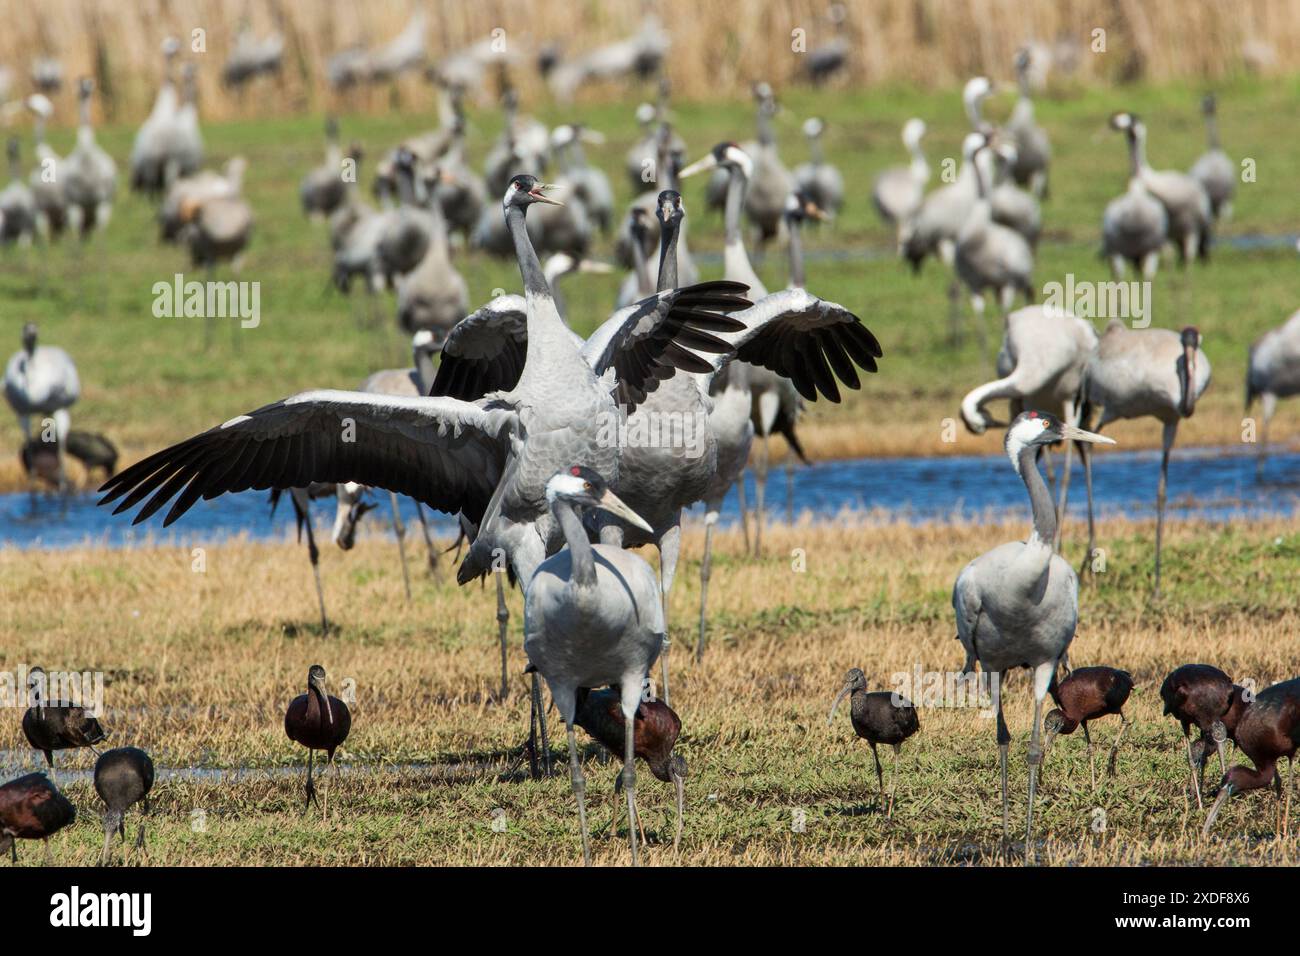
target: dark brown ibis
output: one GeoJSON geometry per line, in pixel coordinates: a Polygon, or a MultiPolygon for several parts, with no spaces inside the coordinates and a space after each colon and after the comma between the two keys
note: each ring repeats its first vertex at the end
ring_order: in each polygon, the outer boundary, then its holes
{"type": "Polygon", "coordinates": [[[898,759],[902,743],[920,729],[916,708],[907,698],[889,691],[868,692],[865,674],[860,668],[853,668],[846,673],[844,686],[834,700],[828,719],[829,726],[842,699],[851,694],[850,715],[855,733],[870,744],[877,772],[880,802],[886,806],[887,817],[892,819],[898,759]],[[889,794],[886,802],[882,769],[877,750],[877,744],[890,744],[894,753],[889,794]]]}
{"type": "Polygon", "coordinates": [[[1191,784],[1199,808],[1203,807],[1201,792],[1201,777],[1211,744],[1217,748],[1222,772],[1226,773],[1225,741],[1233,738],[1235,727],[1247,705],[1241,688],[1235,685],[1227,674],[1212,665],[1202,664],[1187,664],[1177,668],[1167,676],[1160,689],[1160,695],[1164,703],[1163,714],[1172,716],[1181,723],[1184,734],[1191,784]],[[1201,735],[1194,748],[1189,729],[1194,725],[1200,729],[1201,735]]]}
{"type": "Polygon", "coordinates": [[[1057,705],[1044,719],[1044,726],[1047,733],[1044,750],[1044,760],[1057,734],[1069,735],[1081,726],[1084,734],[1090,766],[1092,786],[1096,787],[1095,761],[1088,723],[1108,715],[1119,715],[1121,726],[1110,750],[1108,762],[1108,776],[1115,776],[1117,753],[1128,724],[1123,710],[1134,685],[1131,675],[1125,671],[1105,666],[1075,668],[1064,680],[1058,682],[1054,676],[1048,691],[1057,705]]]}
{"type": "Polygon", "coordinates": [[[48,838],[74,821],[76,815],[74,806],[43,773],[29,773],[0,787],[0,854],[9,849],[13,863],[17,862],[16,839],[41,839],[45,841],[47,863],[50,858],[48,838]]]}
{"type": "MultiPolygon", "coordinates": [[[[673,752],[680,733],[682,723],[676,712],[660,700],[648,701],[642,700],[636,712],[633,725],[633,747],[635,757],[642,759],[657,779],[675,785],[677,798],[677,822],[673,845],[677,850],[683,829],[684,805],[684,782],[687,775],[686,760],[673,752]]],[[[600,690],[577,689],[575,723],[615,755],[625,753],[625,730],[619,689],[613,687],[600,690]]],[[[621,775],[616,782],[616,794],[621,786],[621,775]]],[[[646,836],[642,828],[643,843],[646,836]]]]}
{"type": "MultiPolygon", "coordinates": [[[[293,699],[285,714],[285,732],[290,739],[308,748],[309,760],[306,783],[305,813],[313,801],[318,803],[313,778],[314,752],[319,749],[327,752],[327,767],[332,766],[336,749],[343,744],[349,734],[351,722],[350,711],[344,702],[327,694],[325,688],[326,672],[320,664],[314,664],[309,668],[306,693],[293,699]]],[[[327,815],[327,797],[322,809],[323,815],[327,815]]]]}
{"type": "MultiPolygon", "coordinates": [[[[112,837],[115,830],[126,840],[124,820],[126,809],[141,802],[143,814],[148,814],[148,796],[154,781],[154,768],[152,760],[146,752],[133,746],[108,750],[98,758],[94,770],[94,787],[106,807],[103,817],[105,839],[101,857],[101,866],[109,862],[112,837]]],[[[142,818],[135,846],[137,850],[144,848],[145,826],[142,818]]]]}
{"type": "Polygon", "coordinates": [[[1233,766],[1223,777],[1217,798],[1207,816],[1202,835],[1208,834],[1223,804],[1234,794],[1274,784],[1280,800],[1282,783],[1276,764],[1284,756],[1288,761],[1287,793],[1281,828],[1284,840],[1289,831],[1289,810],[1295,781],[1293,761],[1300,742],[1300,678],[1294,678],[1271,686],[1258,693],[1243,713],[1236,727],[1235,743],[1256,765],[1254,770],[1242,765],[1233,766]]]}
{"type": "Polygon", "coordinates": [[[94,749],[94,745],[106,739],[106,734],[97,718],[88,715],[85,708],[66,701],[51,702],[47,700],[47,680],[44,670],[35,666],[29,673],[29,686],[34,704],[23,714],[22,727],[27,740],[33,748],[44,753],[49,767],[53,769],[52,751],[86,747],[94,749]]]}

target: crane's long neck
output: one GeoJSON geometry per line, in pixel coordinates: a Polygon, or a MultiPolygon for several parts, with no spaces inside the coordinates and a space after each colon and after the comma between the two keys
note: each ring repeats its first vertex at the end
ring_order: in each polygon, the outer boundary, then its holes
{"type": "Polygon", "coordinates": [[[772,146],[775,142],[771,113],[766,104],[760,104],[758,111],[757,124],[758,142],[765,147],[772,146]]]}
{"type": "Polygon", "coordinates": [[[1029,494],[1033,524],[1033,532],[1029,541],[1029,546],[1040,545],[1046,550],[1043,560],[1044,570],[1051,555],[1056,533],[1057,522],[1055,510],[1050,494],[1035,462],[1039,446],[1027,445],[1017,453],[1017,468],[1029,494]]]}
{"type": "Polygon", "coordinates": [[[911,157],[910,166],[911,176],[918,182],[923,184],[929,181],[930,173],[930,168],[921,146],[919,140],[914,140],[907,145],[911,157]]]}
{"type": "Polygon", "coordinates": [[[766,291],[753,269],[745,248],[741,228],[741,215],[747,178],[738,165],[732,165],[726,195],[724,216],[725,224],[724,263],[724,275],[730,280],[744,282],[750,286],[750,299],[756,299],[765,295],[766,291]]]}
{"type": "Polygon", "coordinates": [[[802,246],[801,229],[799,221],[793,217],[787,217],[788,249],[790,274],[789,283],[790,287],[802,289],[805,285],[804,259],[802,246]]]}
{"type": "Polygon", "coordinates": [[[585,531],[577,506],[557,498],[552,504],[552,512],[559,525],[571,554],[571,585],[578,589],[594,589],[597,582],[593,548],[585,531]]]}
{"type": "Polygon", "coordinates": [[[428,395],[432,387],[436,374],[431,352],[426,348],[418,348],[414,348],[414,366],[418,382],[418,386],[421,395],[428,395]]]}
{"type": "Polygon", "coordinates": [[[1145,132],[1139,129],[1132,132],[1131,141],[1134,167],[1139,174],[1148,168],[1148,163],[1146,153],[1146,139],[1145,132]]]}
{"type": "Polygon", "coordinates": [[[38,114],[34,122],[33,136],[35,145],[38,150],[45,145],[45,133],[46,121],[44,115],[38,114]]]}
{"type": "Polygon", "coordinates": [[[1131,134],[1127,137],[1128,142],[1131,178],[1138,178],[1142,170],[1142,158],[1137,138],[1135,134],[1131,134]]]}
{"type": "Polygon", "coordinates": [[[811,161],[814,166],[821,166],[824,162],[824,157],[821,142],[820,135],[813,135],[809,137],[809,145],[811,161]]]}
{"type": "Polygon", "coordinates": [[[448,229],[436,186],[432,193],[427,196],[427,202],[422,204],[427,208],[431,221],[430,239],[431,243],[431,254],[436,256],[439,260],[449,262],[450,257],[448,229]]]}
{"type": "Polygon", "coordinates": [[[656,291],[663,292],[678,288],[677,251],[679,232],[679,224],[671,218],[666,221],[661,220],[659,269],[656,291]]]}
{"type": "Polygon", "coordinates": [[[1219,133],[1217,123],[1217,117],[1215,112],[1211,111],[1206,113],[1205,119],[1208,147],[1212,150],[1219,150],[1221,147],[1219,133]]]}
{"type": "Polygon", "coordinates": [[[573,343],[558,309],[533,245],[527,233],[524,207],[511,205],[506,208],[505,221],[513,242],[525,292],[528,341],[523,372],[515,390],[524,391],[533,384],[537,376],[562,376],[590,371],[573,343]]]}
{"type": "Polygon", "coordinates": [[[82,93],[79,100],[79,117],[78,142],[83,145],[93,143],[94,135],[91,117],[90,93],[82,93]]]}

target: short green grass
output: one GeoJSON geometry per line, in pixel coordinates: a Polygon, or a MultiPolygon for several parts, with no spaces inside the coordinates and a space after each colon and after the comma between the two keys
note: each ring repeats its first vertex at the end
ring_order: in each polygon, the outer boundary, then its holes
{"type": "MultiPolygon", "coordinates": [[[[311,386],[347,387],[376,368],[407,362],[409,349],[392,321],[366,331],[353,318],[354,304],[330,289],[327,239],[297,208],[297,182],[322,156],[318,117],[208,125],[204,133],[211,163],[242,152],[250,161],[246,192],[257,214],[256,234],[240,277],[261,283],[262,326],[237,333],[237,350],[225,328],[205,353],[200,320],[153,317],[153,285],[189,268],[182,249],[158,245],[149,202],[122,191],[109,232],[89,245],[3,251],[0,290],[16,348],[19,321],[38,320],[48,341],[69,347],[79,364],[85,395],[73,414],[81,425],[106,432],[123,446],[128,460],[286,394],[311,386]]],[[[886,350],[880,373],[837,409],[820,403],[803,428],[816,456],[992,450],[993,438],[940,442],[942,419],[954,416],[962,393],[988,377],[990,365],[970,334],[959,349],[949,345],[945,276],[934,261],[916,278],[892,256],[892,234],[877,221],[869,199],[874,174],[905,159],[896,132],[906,116],[921,115],[931,126],[926,145],[933,167],[956,155],[964,126],[957,90],[938,94],[895,89],[858,93],[790,91],[778,121],[783,157],[791,168],[806,157],[798,123],[814,111],[828,119],[827,152],[846,175],[850,201],[837,223],[809,237],[809,250],[849,250],[847,258],[813,258],[807,279],[815,292],[852,307],[877,334],[886,350]]],[[[1150,154],[1155,165],[1186,168],[1204,147],[1195,92],[1179,87],[1083,91],[1038,102],[1039,118],[1054,137],[1055,159],[1037,275],[1039,285],[1073,272],[1079,280],[1108,277],[1097,253],[1101,209],[1125,185],[1126,161],[1122,139],[1105,126],[1109,112],[1124,107],[1143,114],[1151,128],[1150,154]]],[[[1215,371],[1215,384],[1181,434],[1184,443],[1239,442],[1246,346],[1294,311],[1294,251],[1287,247],[1241,250],[1223,246],[1210,265],[1183,276],[1165,268],[1154,286],[1154,322],[1165,327],[1199,324],[1215,371]]],[[[1256,160],[1256,182],[1241,184],[1228,234],[1284,233],[1294,228],[1300,209],[1288,172],[1300,162],[1300,146],[1276,132],[1294,94],[1290,83],[1244,81],[1220,91],[1222,131],[1231,156],[1256,160]]],[[[623,155],[636,136],[631,103],[585,107],[578,115],[543,109],[547,121],[580,118],[608,136],[608,145],[588,151],[610,174],[621,201],[632,196],[622,172],[623,155]]],[[[681,103],[673,115],[695,159],[720,139],[753,137],[751,105],[681,103]]],[[[344,137],[364,142],[372,159],[402,136],[434,125],[433,116],[343,117],[344,137]]],[[[609,313],[620,276],[572,278],[565,289],[575,327],[584,332],[609,313]]],[[[465,253],[457,257],[476,302],[520,285],[514,264],[465,253]]],[[[686,182],[693,249],[718,252],[721,221],[703,208],[701,181],[686,182]]],[[[473,113],[470,131],[470,155],[481,158],[500,127],[498,113],[473,113]]],[[[773,288],[785,283],[784,252],[773,246],[759,270],[773,288]]],[[[102,131],[101,141],[124,164],[133,131],[117,127],[102,131]]],[[[1158,442],[1158,430],[1148,422],[1115,432],[1128,445],[1158,442]]],[[[18,433],[11,419],[0,420],[0,447],[16,447],[18,433]]],[[[1295,415],[1280,414],[1274,438],[1295,434],[1295,415]]],[[[71,132],[55,131],[54,146],[67,149],[71,132]]],[[[1005,115],[1009,101],[991,102],[990,115],[1005,115]]],[[[19,480],[13,460],[4,476],[11,486],[19,480]]],[[[704,275],[721,273],[716,261],[704,275]]]]}

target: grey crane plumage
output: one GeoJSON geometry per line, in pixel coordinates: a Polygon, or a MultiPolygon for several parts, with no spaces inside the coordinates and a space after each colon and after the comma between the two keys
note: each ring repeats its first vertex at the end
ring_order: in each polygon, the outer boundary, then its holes
{"type": "Polygon", "coordinates": [[[1157,171],[1151,168],[1146,159],[1146,127],[1130,112],[1118,112],[1111,117],[1111,125],[1118,130],[1131,130],[1134,137],[1137,158],[1138,176],[1145,187],[1165,208],[1167,215],[1167,239],[1174,244],[1181,263],[1185,266],[1194,258],[1207,258],[1212,235],[1212,214],[1210,200],[1203,186],[1190,175],[1174,170],[1157,171]]]}
{"type": "Polygon", "coordinates": [[[1236,166],[1223,150],[1220,141],[1217,120],[1217,102],[1214,94],[1207,94],[1202,101],[1202,112],[1205,120],[1207,140],[1207,150],[1198,158],[1189,171],[1190,176],[1199,182],[1209,198],[1212,216],[1218,222],[1231,217],[1232,200],[1235,195],[1238,172],[1236,166]]]}
{"type": "Polygon", "coordinates": [[[1050,141],[1046,132],[1036,121],[1030,85],[1030,72],[1032,64],[1032,50],[1023,48],[1016,53],[1014,62],[1019,92],[1019,96],[1006,125],[1007,131],[1012,137],[1016,153],[1011,166],[1011,174],[1017,184],[1028,187],[1035,198],[1046,198],[1048,194],[1051,153],[1050,141]]]}
{"type": "Polygon", "coordinates": [[[427,210],[428,243],[426,252],[414,269],[396,279],[398,325],[408,334],[422,329],[431,332],[439,347],[455,324],[469,312],[468,284],[452,262],[448,230],[438,193],[449,174],[434,169],[428,173],[416,173],[425,177],[423,208],[427,210]]]}
{"type": "Polygon", "coordinates": [[[258,36],[248,23],[244,23],[238,30],[222,70],[222,83],[238,90],[258,76],[279,74],[282,65],[285,45],[284,35],[275,29],[264,36],[258,36]]]}
{"type": "Polygon", "coordinates": [[[993,221],[990,188],[992,173],[992,148],[984,135],[973,133],[967,136],[963,146],[963,155],[974,167],[977,191],[977,198],[957,236],[954,258],[956,272],[971,294],[972,305],[976,313],[982,351],[986,333],[984,321],[984,295],[992,292],[1003,315],[1009,312],[1016,293],[1023,293],[1028,302],[1033,298],[1032,273],[1034,262],[1033,251],[1028,241],[1017,231],[993,221]]]}
{"type": "Polygon", "coordinates": [[[30,246],[36,233],[39,213],[34,194],[23,176],[20,159],[20,147],[17,137],[10,137],[6,144],[10,181],[0,192],[0,243],[30,246]]]}
{"type": "Polygon", "coordinates": [[[803,125],[803,132],[808,142],[810,154],[810,161],[799,166],[794,170],[793,177],[799,191],[806,195],[821,209],[833,216],[838,214],[844,202],[844,181],[839,169],[825,159],[821,143],[825,130],[825,122],[819,118],[811,117],[803,125]]]}
{"type": "Polygon", "coordinates": [[[161,47],[164,63],[162,80],[151,111],[137,132],[129,159],[130,184],[133,191],[141,191],[156,195],[166,187],[164,175],[168,129],[175,121],[180,101],[174,78],[173,65],[180,48],[179,40],[167,36],[161,47]]]}
{"type": "Polygon", "coordinates": [[[601,169],[588,163],[583,148],[583,142],[598,145],[606,142],[603,135],[580,124],[561,124],[551,132],[551,150],[563,177],[571,183],[575,199],[581,202],[590,220],[604,234],[608,234],[614,215],[614,195],[609,179],[601,169]]]}
{"type": "Polygon", "coordinates": [[[903,227],[918,211],[924,199],[924,190],[932,172],[921,148],[921,141],[926,131],[926,124],[920,118],[911,118],[904,123],[901,136],[910,157],[909,165],[889,168],[880,173],[873,184],[872,199],[877,211],[885,222],[894,225],[901,239],[903,227]]]}
{"type": "MultiPolygon", "coordinates": [[[[1179,332],[1155,328],[1131,329],[1117,319],[1111,319],[1086,370],[1084,384],[1085,407],[1081,423],[1088,425],[1095,407],[1103,408],[1097,430],[1116,420],[1153,416],[1162,423],[1162,460],[1156,498],[1157,514],[1155,553],[1154,597],[1160,596],[1161,560],[1168,465],[1179,422],[1193,414],[1196,403],[1211,381],[1211,366],[1202,349],[1200,332],[1190,325],[1179,332]]],[[[1091,567],[1095,543],[1091,471],[1092,455],[1080,449],[1084,459],[1089,519],[1089,541],[1084,568],[1091,567]]]]}
{"type": "Polygon", "coordinates": [[[966,565],[955,581],[952,602],[956,616],[957,637],[966,651],[965,672],[972,673],[977,665],[995,678],[992,685],[1000,760],[1004,840],[1009,833],[1009,806],[1007,780],[1008,750],[1011,738],[1003,716],[1002,691],[1007,671],[1021,666],[1032,670],[1034,713],[1028,754],[1029,774],[1025,847],[1025,860],[1031,857],[1034,802],[1039,768],[1043,753],[1040,739],[1042,706],[1052,679],[1075,634],[1078,615],[1078,581],[1073,569],[1053,548],[1057,521],[1050,495],[1034,461],[1039,447],[1058,441],[1114,443],[1112,439],[1088,432],[1050,415],[1030,409],[1016,418],[1006,433],[1005,450],[1028,493],[1033,521],[1029,539],[997,546],[966,565]]]}
{"type": "Polygon", "coordinates": [[[1164,207],[1148,190],[1142,177],[1142,163],[1140,151],[1140,137],[1145,135],[1145,127],[1132,114],[1118,114],[1109,122],[1112,128],[1124,132],[1129,151],[1130,175],[1126,192],[1108,203],[1103,214],[1102,231],[1102,253],[1109,263],[1115,280],[1123,279],[1128,263],[1140,269],[1144,280],[1151,281],[1158,271],[1160,254],[1168,232],[1168,217],[1164,207]],[[1125,116],[1126,120],[1118,120],[1117,116],[1125,116]]]}
{"type": "Polygon", "coordinates": [[[1042,225],[1041,207],[1038,201],[1031,192],[1021,188],[1013,181],[1012,174],[1018,153],[1016,146],[1000,142],[993,147],[993,177],[990,195],[992,221],[1013,229],[1024,237],[1032,249],[1036,248],[1042,225]]]}
{"type": "Polygon", "coordinates": [[[84,237],[92,232],[104,229],[109,221],[116,190],[117,166],[111,156],[97,143],[91,116],[91,99],[95,90],[94,80],[84,76],[78,84],[79,116],[76,144],[64,161],[65,192],[68,204],[70,227],[84,237]]]}
{"type": "Polygon", "coordinates": [[[1257,474],[1262,470],[1267,451],[1267,432],[1279,399],[1300,394],[1300,311],[1296,311],[1283,325],[1265,333],[1251,345],[1248,354],[1246,397],[1246,410],[1249,411],[1256,397],[1261,400],[1263,419],[1257,441],[1257,474]]]}
{"type": "MultiPolygon", "coordinates": [[[[990,402],[1006,399],[1010,402],[1008,419],[1013,419],[1026,409],[1045,410],[1071,424],[1078,424],[1080,411],[1078,397],[1087,363],[1098,345],[1098,337],[1090,323],[1067,312],[1042,305],[1029,305],[1008,315],[997,365],[998,378],[972,389],[961,401],[961,417],[968,430],[977,435],[1002,424],[993,419],[986,407],[990,402]]],[[[1067,444],[1065,461],[1057,502],[1058,525],[1055,546],[1059,548],[1060,522],[1067,501],[1072,445],[1067,444]]],[[[1041,453],[1049,454],[1045,446],[1041,453]]]]}
{"type": "Polygon", "coordinates": [[[403,74],[417,69],[424,65],[427,57],[426,40],[427,16],[422,10],[416,9],[400,32],[386,43],[369,54],[367,79],[373,82],[395,80],[403,74]]]}
{"type": "Polygon", "coordinates": [[[760,246],[777,236],[781,228],[785,201],[795,185],[793,178],[780,159],[773,124],[773,120],[779,108],[770,86],[761,82],[756,88],[758,103],[758,138],[755,147],[750,153],[753,164],[753,172],[747,175],[747,188],[745,192],[745,213],[749,221],[757,227],[760,246]]]}
{"type": "Polygon", "coordinates": [[[193,63],[185,63],[182,68],[181,97],[180,105],[170,120],[161,127],[160,140],[160,179],[155,189],[165,189],[181,177],[189,175],[198,170],[202,165],[204,154],[203,140],[199,126],[197,100],[197,69],[193,63]]]}
{"type": "Polygon", "coordinates": [[[26,443],[32,439],[32,417],[41,416],[53,425],[52,434],[46,434],[48,428],[43,420],[39,429],[43,438],[57,442],[58,456],[58,482],[63,489],[69,487],[64,465],[65,449],[70,428],[70,415],[68,409],[80,398],[80,383],[76,367],[68,353],[57,346],[39,345],[37,325],[29,322],[23,326],[21,339],[22,347],[10,357],[6,365],[4,380],[5,397],[17,417],[26,443]]]}
{"type": "Polygon", "coordinates": [[[567,547],[541,563],[526,585],[524,603],[524,648],[532,667],[546,682],[567,731],[572,788],[578,805],[584,863],[591,864],[585,802],[585,782],[579,760],[574,728],[578,689],[617,684],[621,692],[621,707],[625,722],[623,785],[627,803],[632,865],[638,864],[635,794],[634,722],[646,676],[658,656],[665,635],[656,577],[646,561],[617,546],[589,543],[579,510],[598,507],[648,532],[650,527],[610,489],[598,472],[576,464],[557,473],[546,483],[545,496],[556,524],[561,530],[567,547]]]}
{"type": "Polygon", "coordinates": [[[61,236],[68,223],[68,208],[66,190],[66,162],[45,140],[46,125],[53,114],[53,106],[45,95],[38,93],[27,98],[25,104],[34,117],[34,153],[37,165],[31,172],[28,179],[36,208],[36,232],[45,241],[61,236]]]}
{"type": "Polygon", "coordinates": [[[175,241],[179,239],[185,226],[198,207],[209,200],[236,197],[242,193],[243,178],[247,170],[247,160],[241,156],[234,156],[225,163],[221,172],[202,170],[176,180],[167,190],[157,214],[160,231],[160,238],[164,241],[175,241]]]}
{"type": "Polygon", "coordinates": [[[322,164],[310,170],[302,179],[299,190],[300,200],[304,214],[316,220],[329,217],[346,202],[348,193],[348,182],[345,176],[346,170],[343,164],[344,156],[339,140],[339,130],[337,118],[330,116],[325,123],[326,151],[322,164]]]}
{"type": "Polygon", "coordinates": [[[609,81],[627,77],[651,78],[657,74],[671,47],[671,35],[656,16],[646,15],[638,32],[629,37],[591,50],[579,56],[556,64],[549,72],[547,82],[557,102],[566,104],[572,101],[578,89],[588,83],[609,81]]]}
{"type": "MultiPolygon", "coordinates": [[[[684,161],[684,149],[681,139],[667,122],[661,121],[656,132],[657,158],[651,170],[655,175],[651,189],[645,189],[646,182],[639,183],[638,188],[642,190],[628,207],[629,214],[637,217],[642,254],[651,275],[658,269],[657,256],[661,247],[657,214],[658,192],[662,189],[681,191],[680,176],[684,161]]],[[[618,301],[620,307],[636,300],[637,279],[635,274],[636,262],[633,252],[630,226],[625,226],[618,234],[615,247],[616,260],[633,271],[621,286],[618,301]]],[[[699,281],[700,273],[688,246],[688,222],[683,220],[677,241],[678,273],[683,285],[690,285],[699,281]]],[[[652,277],[647,287],[654,286],[652,277]]]]}

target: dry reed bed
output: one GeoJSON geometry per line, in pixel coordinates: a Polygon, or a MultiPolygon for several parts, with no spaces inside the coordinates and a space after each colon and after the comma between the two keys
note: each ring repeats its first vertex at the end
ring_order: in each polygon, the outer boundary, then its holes
{"type": "MultiPolygon", "coordinates": [[[[505,28],[508,48],[520,57],[519,82],[526,97],[536,99],[541,88],[532,67],[532,54],[540,44],[560,40],[570,55],[630,34],[640,25],[643,0],[567,3],[552,0],[507,0],[472,4],[457,0],[377,0],[362,5],[323,0],[271,0],[253,5],[240,0],[50,0],[36,8],[16,0],[3,0],[0,15],[7,27],[0,39],[0,62],[14,69],[23,88],[34,57],[51,54],[61,57],[67,78],[90,72],[100,78],[111,117],[126,122],[145,115],[157,84],[160,40],[169,32],[189,39],[194,29],[205,30],[206,52],[198,55],[204,116],[210,119],[339,107],[324,78],[329,54],[354,42],[377,46],[398,34],[419,5],[428,13],[428,48],[433,58],[488,37],[493,29],[505,28]],[[280,28],[286,41],[283,75],[240,94],[221,86],[221,66],[244,17],[259,35],[280,28]]],[[[1015,48],[1032,37],[1049,43],[1064,35],[1074,38],[1080,52],[1076,77],[1085,80],[1201,80],[1239,73],[1245,63],[1279,72],[1292,72],[1300,60],[1300,0],[1005,0],[848,0],[848,35],[856,53],[846,83],[946,86],[977,72],[1007,75],[1015,48]],[[1089,52],[1095,29],[1106,30],[1106,53],[1089,52]]],[[[679,95],[695,98],[735,96],[756,79],[790,80],[803,61],[792,49],[792,29],[804,29],[809,50],[832,36],[824,0],[660,0],[654,5],[675,39],[668,73],[679,95]]],[[[425,109],[434,98],[422,79],[404,78],[394,98],[387,86],[348,93],[341,102],[353,110],[425,109]]],[[[71,92],[60,121],[71,120],[71,92]]]]}
{"type": "MultiPolygon", "coordinates": [[[[0,553],[0,573],[8,584],[0,614],[6,637],[0,668],[33,663],[105,670],[113,742],[142,744],[166,766],[298,767],[303,756],[283,738],[280,715],[313,661],[326,664],[336,693],[345,677],[356,680],[355,720],[343,760],[360,765],[416,764],[403,769],[350,772],[331,787],[332,821],[298,817],[299,778],[251,774],[235,785],[173,780],[159,787],[152,860],[173,863],[573,863],[577,854],[567,777],[535,784],[501,776],[513,764],[527,718],[517,616],[511,621],[512,696],[502,705],[491,700],[497,672],[493,592],[416,574],[416,600],[404,603],[392,542],[375,536],[346,556],[330,548],[323,557],[324,584],[340,633],[319,638],[306,556],[296,545],[237,542],[207,549],[207,573],[192,572],[192,554],[178,549],[0,553]],[[491,812],[500,807],[510,823],[505,834],[491,831],[491,812]],[[191,829],[195,809],[208,815],[206,833],[191,829]]],[[[915,668],[949,671],[962,663],[948,603],[951,582],[964,563],[991,543],[1022,535],[1021,521],[999,527],[857,523],[773,528],[762,561],[742,558],[738,532],[720,534],[709,651],[702,666],[692,665],[700,529],[690,529],[674,599],[673,696],[687,728],[680,748],[692,765],[683,863],[998,863],[994,723],[969,709],[925,709],[920,736],[903,751],[899,819],[889,826],[870,810],[874,778],[865,746],[853,740],[845,716],[827,729],[824,715],[845,668],[861,665],[876,688],[915,668]],[[792,832],[795,810],[806,813],[806,831],[792,832]]],[[[1091,793],[1081,739],[1062,739],[1051,756],[1043,799],[1044,860],[1051,863],[1298,862],[1295,845],[1274,841],[1270,799],[1255,794],[1228,807],[1222,839],[1202,846],[1193,837],[1200,817],[1179,793],[1178,730],[1159,714],[1158,682],[1174,664],[1204,658],[1262,686],[1295,673],[1297,543],[1294,523],[1276,520],[1222,526],[1174,521],[1167,540],[1167,601],[1148,604],[1151,522],[1104,521],[1099,532],[1110,561],[1096,588],[1085,587],[1072,662],[1123,665],[1138,679],[1118,779],[1091,793]],[[1099,807],[1108,824],[1093,831],[1099,807]]],[[[650,863],[673,863],[669,790],[646,776],[640,795],[652,840],[650,863]]],[[[1023,677],[1011,679],[1013,816],[1023,813],[1024,747],[1029,708],[1023,677]]],[[[56,851],[65,862],[91,862],[97,843],[93,816],[86,815],[56,851]]],[[[597,831],[608,825],[614,768],[587,765],[597,831]]],[[[596,839],[598,861],[617,864],[627,856],[621,840],[596,839]]],[[[16,714],[0,723],[0,750],[22,746],[16,714]]],[[[83,809],[93,800],[87,784],[69,787],[83,809]]],[[[1097,726],[1098,747],[1108,746],[1116,725],[1097,726]]],[[[76,755],[62,765],[90,766],[76,755]]]]}

